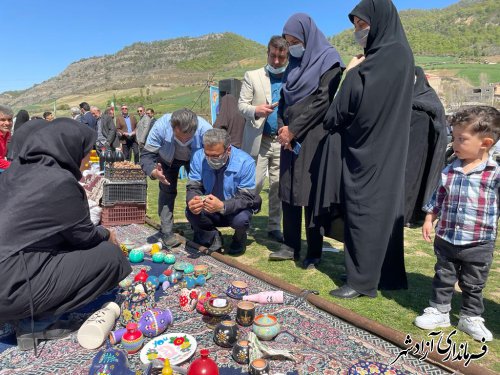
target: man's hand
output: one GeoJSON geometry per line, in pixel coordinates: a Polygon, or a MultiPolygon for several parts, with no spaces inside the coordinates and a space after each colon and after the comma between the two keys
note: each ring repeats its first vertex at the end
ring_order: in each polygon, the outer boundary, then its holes
{"type": "Polygon", "coordinates": [[[120,246],[120,244],[116,236],[116,234],[115,230],[111,229],[108,229],[108,230],[110,234],[108,241],[116,245],[120,246]]]}
{"type": "Polygon", "coordinates": [[[195,197],[191,199],[188,203],[188,208],[192,213],[196,215],[200,214],[204,207],[204,203],[203,199],[199,196],[195,196],[195,197]]]}
{"type": "Polygon", "coordinates": [[[353,57],[348,65],[346,69],[346,72],[355,67],[361,63],[365,60],[365,56],[362,54],[358,54],[358,55],[353,57]]]}
{"type": "Polygon", "coordinates": [[[169,181],[166,178],[163,172],[162,168],[161,163],[158,163],[156,169],[155,168],[151,174],[151,177],[158,180],[161,183],[166,185],[170,185],[169,181]]]}
{"type": "Polygon", "coordinates": [[[433,226],[434,216],[431,214],[427,214],[423,225],[422,227],[422,231],[423,239],[428,242],[432,242],[432,238],[431,237],[433,226]]]}
{"type": "Polygon", "coordinates": [[[291,131],[290,131],[288,126],[282,126],[278,131],[278,141],[282,146],[286,148],[291,149],[291,142],[295,136],[291,131]]]}
{"type": "Polygon", "coordinates": [[[224,203],[219,199],[213,195],[212,196],[211,194],[205,197],[203,208],[206,212],[210,213],[214,213],[219,212],[224,208],[224,203]]]}
{"type": "Polygon", "coordinates": [[[264,104],[256,106],[255,111],[255,116],[259,118],[264,117],[266,117],[272,113],[274,109],[271,104],[264,104]]]}

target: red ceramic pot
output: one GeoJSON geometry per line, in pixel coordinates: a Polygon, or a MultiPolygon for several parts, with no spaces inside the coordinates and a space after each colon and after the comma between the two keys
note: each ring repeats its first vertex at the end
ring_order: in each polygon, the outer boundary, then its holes
{"type": "Polygon", "coordinates": [[[217,364],[212,359],[208,357],[209,353],[209,349],[201,349],[200,353],[201,357],[194,360],[191,364],[188,369],[187,375],[219,375],[219,370],[217,364]]]}

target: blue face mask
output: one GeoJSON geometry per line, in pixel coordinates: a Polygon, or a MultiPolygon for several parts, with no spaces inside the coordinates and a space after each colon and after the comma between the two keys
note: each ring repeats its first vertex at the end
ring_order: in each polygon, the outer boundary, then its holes
{"type": "Polygon", "coordinates": [[[287,65],[284,66],[279,68],[275,68],[268,64],[266,66],[267,71],[272,74],[275,75],[279,75],[284,73],[287,67],[287,65]]]}
{"type": "Polygon", "coordinates": [[[305,47],[301,44],[300,43],[298,44],[292,45],[289,47],[289,51],[290,55],[294,57],[299,59],[302,58],[303,55],[305,51],[305,47]]]}
{"type": "Polygon", "coordinates": [[[357,43],[361,45],[364,49],[365,47],[366,49],[367,39],[370,29],[370,27],[367,27],[367,28],[357,31],[354,32],[354,37],[357,43]]]}

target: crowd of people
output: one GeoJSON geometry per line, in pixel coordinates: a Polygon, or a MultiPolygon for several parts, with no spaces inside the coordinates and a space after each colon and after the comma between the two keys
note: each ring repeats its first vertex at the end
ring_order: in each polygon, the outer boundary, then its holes
{"type": "Polygon", "coordinates": [[[114,232],[91,223],[84,193],[78,182],[91,150],[121,149],[126,159],[138,163],[148,177],[159,182],[158,210],[163,245],[169,249],[180,244],[174,233],[173,216],[180,168],[187,170],[186,217],[194,230],[194,241],[212,251],[223,251],[232,255],[244,254],[252,216],[261,209],[261,194],[266,176],[269,180],[267,235],[281,246],[269,255],[269,261],[293,260],[308,270],[321,263],[324,236],[340,239],[344,244],[346,274],[345,284],[329,293],[336,298],[376,297],[378,289],[408,289],[404,258],[404,226],[422,224],[424,240],[431,241],[432,228],[437,219],[434,246],[437,262],[430,305],[414,323],[425,330],[448,326],[453,288],[457,279],[463,296],[458,328],[478,340],[492,340],[492,333],[484,326],[482,293],[492,261],[498,220],[500,168],[489,152],[500,137],[500,112],[493,107],[478,107],[462,110],[453,119],[453,148],[457,159],[445,168],[446,124],[443,107],[421,68],[417,68],[396,8],[390,0],[362,0],[348,16],[354,27],[354,38],[365,51],[346,64],[309,15],[300,12],[289,17],[280,36],[272,36],[267,47],[267,66],[245,73],[239,98],[226,98],[233,115],[221,117],[215,127],[189,109],[180,109],[156,119],[152,108],[137,107],[138,121],[124,103],[116,117],[112,106],[103,111],[84,102],[71,110],[72,118],[53,119],[51,112],[31,122],[26,111],[17,113],[14,134],[11,139],[13,111],[0,105],[0,193],[4,198],[0,203],[0,264],[14,272],[0,274],[0,320],[15,320],[19,347],[32,348],[38,340],[60,337],[70,331],[72,326],[57,319],[64,312],[76,309],[117,284],[130,272],[130,266],[121,254],[114,232]],[[226,250],[218,227],[232,227],[234,232],[231,243],[226,250]],[[302,224],[306,234],[307,250],[301,255],[302,224]],[[238,131],[237,138],[223,128],[238,131]]]}

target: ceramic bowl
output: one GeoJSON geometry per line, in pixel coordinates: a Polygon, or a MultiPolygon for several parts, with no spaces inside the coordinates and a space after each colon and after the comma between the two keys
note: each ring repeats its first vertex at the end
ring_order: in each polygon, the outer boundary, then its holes
{"type": "Polygon", "coordinates": [[[204,307],[206,312],[210,315],[215,316],[223,316],[229,314],[233,309],[233,305],[228,299],[220,297],[211,297],[204,303],[204,307]]]}
{"type": "Polygon", "coordinates": [[[203,293],[199,296],[198,302],[196,308],[197,312],[202,313],[200,314],[205,315],[209,314],[205,311],[204,304],[208,299],[217,297],[217,295],[208,291],[209,292],[203,293]]]}
{"type": "Polygon", "coordinates": [[[208,274],[209,269],[208,265],[203,264],[199,264],[199,265],[194,266],[194,274],[196,277],[200,275],[202,275],[206,277],[208,274]]]}
{"type": "Polygon", "coordinates": [[[252,330],[259,339],[267,341],[267,340],[271,340],[276,336],[277,336],[280,331],[280,325],[276,316],[267,313],[265,314],[261,314],[255,317],[252,330]]]}
{"type": "Polygon", "coordinates": [[[226,291],[226,294],[230,297],[234,299],[238,299],[240,300],[244,297],[242,296],[248,295],[248,284],[244,281],[239,280],[231,282],[226,291]]]}
{"type": "Polygon", "coordinates": [[[266,359],[260,358],[254,360],[250,363],[249,370],[249,374],[252,375],[268,375],[270,371],[270,367],[269,363],[266,359]]]}

